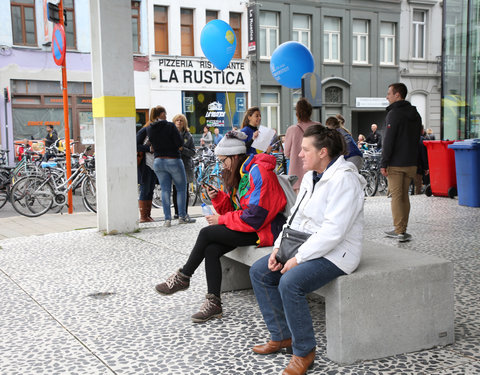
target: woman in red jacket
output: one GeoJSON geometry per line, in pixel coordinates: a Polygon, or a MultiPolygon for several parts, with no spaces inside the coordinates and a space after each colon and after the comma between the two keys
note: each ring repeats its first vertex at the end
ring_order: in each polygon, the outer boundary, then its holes
{"type": "Polygon", "coordinates": [[[170,294],[189,288],[191,276],[205,258],[205,263],[208,291],[205,301],[199,312],[192,316],[192,321],[197,323],[221,317],[222,309],[220,296],[222,273],[220,257],[239,246],[271,246],[285,223],[285,218],[281,212],[286,204],[286,198],[274,172],[276,158],[268,154],[246,155],[245,134],[238,131],[230,131],[215,148],[215,152],[223,166],[222,177],[225,191],[218,191],[208,187],[207,191],[218,214],[206,216],[209,225],[201,230],[186,264],[164,282],[156,286],[157,293],[170,294]]]}

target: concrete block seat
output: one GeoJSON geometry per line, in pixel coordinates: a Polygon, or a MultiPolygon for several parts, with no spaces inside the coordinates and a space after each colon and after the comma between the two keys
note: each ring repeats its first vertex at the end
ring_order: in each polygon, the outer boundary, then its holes
{"type": "MultiPolygon", "coordinates": [[[[454,343],[454,299],[453,264],[449,261],[433,256],[364,240],[363,256],[358,269],[350,275],[342,276],[314,293],[325,298],[326,319],[327,357],[337,363],[350,364],[359,360],[375,359],[454,343]]],[[[251,288],[248,272],[250,266],[258,259],[272,251],[271,247],[257,248],[253,247],[240,247],[222,257],[223,275],[222,290],[227,291],[251,288]]]]}

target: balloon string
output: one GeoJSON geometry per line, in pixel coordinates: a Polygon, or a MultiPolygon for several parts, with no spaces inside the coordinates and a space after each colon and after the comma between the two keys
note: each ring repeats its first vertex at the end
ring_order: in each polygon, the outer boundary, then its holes
{"type": "Polygon", "coordinates": [[[232,116],[230,103],[229,100],[228,91],[226,91],[226,95],[227,103],[229,111],[229,118],[231,123],[232,131],[233,129],[233,120],[232,116]]]}

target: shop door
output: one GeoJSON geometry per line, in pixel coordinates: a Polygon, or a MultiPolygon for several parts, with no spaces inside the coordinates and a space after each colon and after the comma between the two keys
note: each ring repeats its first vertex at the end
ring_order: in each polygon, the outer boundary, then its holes
{"type": "Polygon", "coordinates": [[[79,138],[80,144],[76,148],[77,152],[83,152],[88,145],[92,145],[94,147],[95,142],[94,135],[94,124],[93,120],[92,111],[84,110],[86,111],[80,110],[78,114],[79,133],[80,139],[79,138]]]}

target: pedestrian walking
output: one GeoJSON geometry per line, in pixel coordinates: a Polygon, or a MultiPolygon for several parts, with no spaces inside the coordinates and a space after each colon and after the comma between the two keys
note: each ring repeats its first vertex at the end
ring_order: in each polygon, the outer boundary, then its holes
{"type": "Polygon", "coordinates": [[[409,188],[411,181],[416,177],[418,156],[418,148],[422,127],[422,121],[417,109],[405,100],[407,93],[407,87],[402,83],[394,83],[389,86],[386,98],[390,104],[387,108],[388,113],[385,121],[386,129],[382,148],[381,173],[387,178],[389,190],[391,197],[391,206],[394,230],[386,232],[387,236],[396,239],[400,242],[409,241],[412,236],[406,232],[410,213],[409,188]]]}

